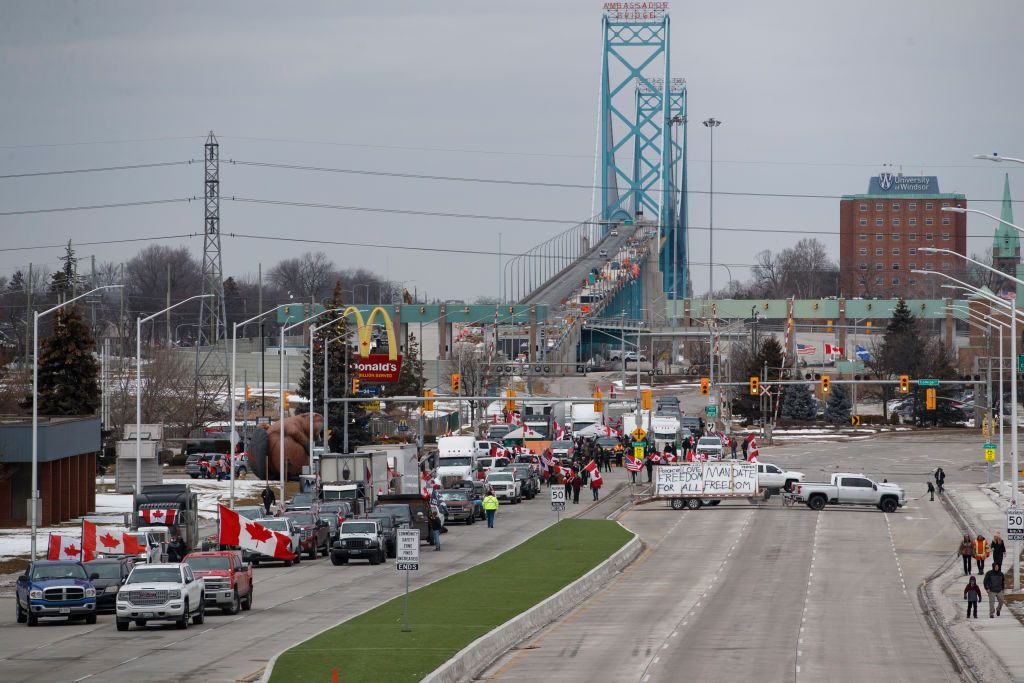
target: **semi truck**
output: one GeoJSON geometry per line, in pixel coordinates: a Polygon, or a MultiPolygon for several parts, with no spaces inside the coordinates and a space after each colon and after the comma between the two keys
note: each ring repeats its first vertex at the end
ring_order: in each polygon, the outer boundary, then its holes
{"type": "Polygon", "coordinates": [[[660,415],[656,415],[651,418],[651,428],[655,445],[657,451],[664,452],[667,445],[670,444],[676,445],[680,438],[680,421],[675,417],[660,415]]]}
{"type": "Polygon", "coordinates": [[[161,484],[155,485],[143,486],[141,492],[134,495],[133,505],[134,511],[134,527],[163,526],[176,528],[189,550],[196,549],[200,543],[199,532],[199,517],[198,494],[187,484],[161,484]]]}

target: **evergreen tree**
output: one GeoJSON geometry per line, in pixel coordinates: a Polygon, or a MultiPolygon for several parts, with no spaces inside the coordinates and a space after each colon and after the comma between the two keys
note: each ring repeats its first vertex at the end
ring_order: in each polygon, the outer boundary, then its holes
{"type": "Polygon", "coordinates": [[[24,274],[20,269],[12,275],[7,287],[8,292],[13,293],[24,293],[27,288],[27,281],[24,274]]]}
{"type": "MultiPolygon", "coordinates": [[[[340,310],[317,317],[317,325],[324,325],[313,335],[314,359],[316,367],[313,379],[313,412],[321,413],[324,395],[323,379],[325,346],[329,347],[327,352],[328,372],[327,398],[353,398],[352,381],[355,377],[353,360],[357,357],[357,344],[346,344],[350,331],[355,334],[340,310]],[[345,368],[347,364],[349,368],[347,382],[345,368]]],[[[354,402],[348,404],[349,425],[348,430],[349,451],[371,442],[368,417],[363,403],[354,402]]],[[[328,424],[331,434],[328,445],[331,452],[341,452],[344,444],[344,403],[331,403],[328,408],[328,424]]],[[[299,383],[299,390],[302,395],[309,396],[310,384],[310,370],[309,355],[307,350],[299,383]]],[[[331,299],[323,302],[329,309],[343,309],[341,282],[337,281],[331,299]]]]}
{"type": "Polygon", "coordinates": [[[852,405],[849,392],[844,384],[832,384],[824,413],[824,418],[826,422],[833,424],[848,424],[851,416],[852,405]]]}
{"type": "MultiPolygon", "coordinates": [[[[77,305],[57,311],[52,335],[43,340],[39,360],[39,414],[65,416],[94,414],[100,405],[100,393],[98,384],[99,366],[93,354],[95,344],[89,329],[83,322],[77,305]]],[[[31,395],[25,400],[31,405],[31,395]]]]}
{"type": "Polygon", "coordinates": [[[406,352],[402,360],[402,365],[398,382],[384,386],[384,396],[417,396],[422,394],[424,387],[424,367],[420,351],[420,345],[415,335],[409,333],[406,347],[406,352]]]}
{"type": "Polygon", "coordinates": [[[795,420],[813,421],[817,414],[817,404],[807,385],[802,383],[787,386],[780,411],[782,417],[795,420]]]}
{"type": "Polygon", "coordinates": [[[50,288],[51,292],[71,297],[84,283],[84,279],[77,274],[77,267],[78,261],[70,239],[65,250],[65,255],[60,259],[63,265],[60,269],[52,274],[50,288]]]}
{"type": "MultiPolygon", "coordinates": [[[[911,313],[904,300],[900,299],[893,311],[884,336],[868,365],[877,377],[884,379],[891,379],[905,373],[913,378],[923,377],[927,372],[930,359],[928,336],[924,334],[919,320],[911,313]]],[[[892,396],[893,387],[884,384],[882,392],[885,407],[892,396]]],[[[915,385],[915,395],[918,389],[915,385]]]]}
{"type": "MultiPolygon", "coordinates": [[[[736,365],[742,364],[744,374],[742,379],[754,376],[762,378],[765,366],[767,363],[769,380],[778,378],[780,369],[783,364],[783,351],[781,343],[771,335],[762,340],[755,353],[752,356],[748,348],[736,365]],[[745,361],[741,358],[744,354],[746,357],[745,361]]],[[[732,402],[733,414],[753,414],[759,409],[760,399],[749,394],[744,387],[732,402]]]]}

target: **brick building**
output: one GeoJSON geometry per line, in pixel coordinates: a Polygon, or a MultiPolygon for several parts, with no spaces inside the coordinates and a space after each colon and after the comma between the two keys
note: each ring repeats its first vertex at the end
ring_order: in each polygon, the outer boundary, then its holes
{"type": "Polygon", "coordinates": [[[936,278],[924,278],[909,272],[915,269],[936,270],[955,276],[963,273],[965,261],[955,256],[940,254],[925,254],[918,251],[920,247],[944,248],[966,256],[966,215],[940,211],[945,206],[967,207],[965,195],[940,193],[937,177],[883,173],[871,178],[867,194],[843,196],[840,203],[840,288],[843,296],[888,298],[925,296],[940,299],[943,295],[936,278]]]}

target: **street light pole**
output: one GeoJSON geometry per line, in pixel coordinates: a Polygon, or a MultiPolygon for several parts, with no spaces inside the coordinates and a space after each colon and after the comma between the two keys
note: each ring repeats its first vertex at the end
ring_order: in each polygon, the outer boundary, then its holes
{"type": "MultiPolygon", "coordinates": [[[[713,144],[713,138],[714,128],[721,126],[721,121],[717,120],[712,117],[701,123],[710,130],[710,153],[709,222],[709,264],[714,263],[713,250],[713,144]]],[[[709,299],[713,293],[713,267],[709,267],[709,299]]]]}
{"type": "Polygon", "coordinates": [[[31,527],[31,558],[34,563],[37,556],[37,533],[39,520],[37,513],[40,507],[38,485],[38,397],[39,393],[38,382],[39,350],[39,319],[68,305],[73,302],[86,297],[98,291],[115,288],[124,288],[119,284],[98,287],[78,296],[72,298],[42,312],[33,311],[33,371],[32,434],[32,455],[30,509],[31,527]]]}

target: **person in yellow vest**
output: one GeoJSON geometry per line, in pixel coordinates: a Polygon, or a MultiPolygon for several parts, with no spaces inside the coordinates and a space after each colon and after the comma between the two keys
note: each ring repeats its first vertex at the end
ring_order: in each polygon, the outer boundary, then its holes
{"type": "Polygon", "coordinates": [[[484,498],[482,502],[482,507],[486,515],[488,528],[493,528],[496,514],[499,504],[497,497],[490,491],[484,498]]]}
{"type": "Polygon", "coordinates": [[[978,575],[983,575],[985,561],[991,553],[990,545],[987,539],[980,533],[973,543],[973,548],[974,558],[977,565],[978,575]]]}

